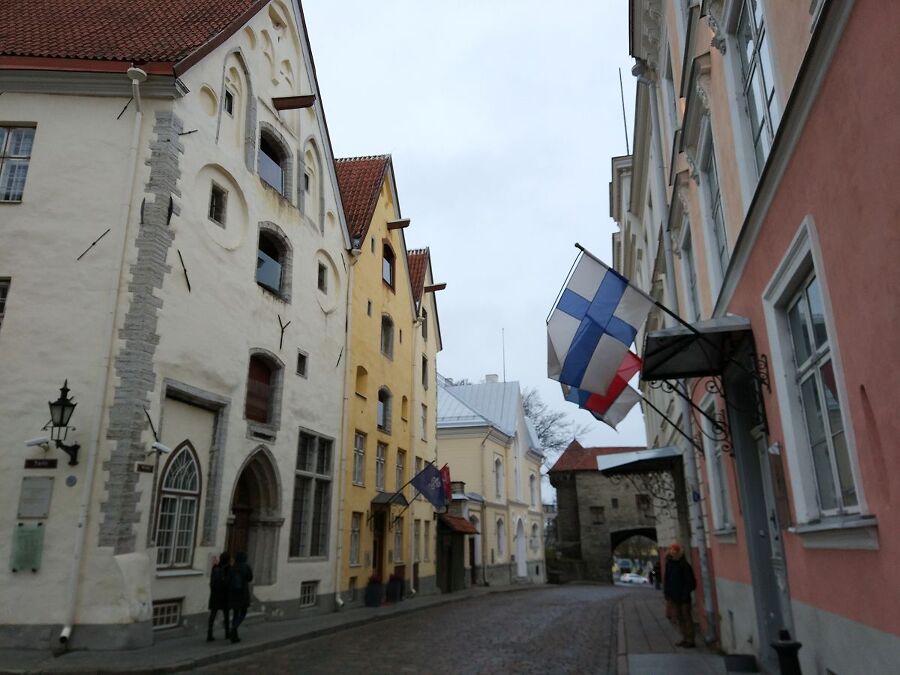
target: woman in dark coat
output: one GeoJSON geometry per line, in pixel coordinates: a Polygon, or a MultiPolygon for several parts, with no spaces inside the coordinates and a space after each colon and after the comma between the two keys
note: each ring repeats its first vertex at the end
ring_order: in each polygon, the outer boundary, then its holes
{"type": "Polygon", "coordinates": [[[223,552],[213,566],[210,579],[209,612],[207,642],[214,642],[213,631],[215,619],[219,611],[222,610],[226,639],[230,636],[228,594],[228,575],[230,568],[230,556],[228,552],[223,552]]]}
{"type": "Polygon", "coordinates": [[[252,570],[247,561],[247,556],[245,552],[238,552],[235,556],[235,563],[230,568],[228,578],[228,604],[232,611],[231,641],[236,643],[240,641],[237,629],[245,617],[250,603],[250,590],[249,585],[253,578],[252,570]]]}

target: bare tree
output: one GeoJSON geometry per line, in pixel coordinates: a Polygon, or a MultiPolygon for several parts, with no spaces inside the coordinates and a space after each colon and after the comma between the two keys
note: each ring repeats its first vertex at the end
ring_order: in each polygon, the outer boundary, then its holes
{"type": "Polygon", "coordinates": [[[572,440],[589,432],[589,427],[577,423],[569,418],[566,413],[553,409],[542,400],[537,390],[533,388],[524,388],[523,393],[523,403],[524,413],[534,427],[545,456],[544,464],[548,470],[572,440]]]}

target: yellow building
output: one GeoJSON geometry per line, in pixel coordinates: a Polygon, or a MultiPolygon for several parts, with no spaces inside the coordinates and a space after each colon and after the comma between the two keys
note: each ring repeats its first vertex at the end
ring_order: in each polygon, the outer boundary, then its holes
{"type": "Polygon", "coordinates": [[[439,460],[450,464],[455,491],[449,514],[468,520],[479,532],[468,536],[468,548],[462,553],[465,571],[460,579],[452,575],[444,582],[455,588],[476,584],[499,585],[524,582],[543,583],[545,579],[543,520],[540,471],[543,455],[533,427],[525,416],[519,382],[499,382],[496,375],[488,375],[482,384],[454,385],[441,377],[439,384],[438,418],[439,460]]]}
{"type": "Polygon", "coordinates": [[[386,586],[391,578],[402,578],[405,588],[434,588],[434,555],[428,550],[433,509],[429,503],[413,500],[413,489],[407,485],[417,464],[434,459],[435,359],[441,343],[432,293],[425,294],[424,281],[430,278],[430,257],[426,250],[408,258],[404,232],[410,221],[401,217],[390,156],[338,159],[336,164],[343,205],[351,235],[354,259],[351,290],[345,413],[346,446],[342,454],[337,563],[342,602],[359,605],[371,577],[386,586]],[[417,286],[413,289],[410,261],[416,264],[417,286]]]}

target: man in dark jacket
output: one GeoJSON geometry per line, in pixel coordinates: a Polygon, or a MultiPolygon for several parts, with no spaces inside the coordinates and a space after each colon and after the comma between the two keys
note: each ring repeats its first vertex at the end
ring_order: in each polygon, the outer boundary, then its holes
{"type": "Polygon", "coordinates": [[[228,597],[229,605],[232,611],[232,620],[231,639],[233,643],[240,642],[238,628],[247,614],[250,602],[250,590],[249,585],[253,578],[252,570],[247,561],[247,556],[245,552],[238,552],[235,556],[235,563],[231,566],[228,578],[228,597]]]}
{"type": "Polygon", "coordinates": [[[210,582],[210,593],[208,606],[209,612],[207,642],[214,642],[213,631],[214,624],[218,611],[222,610],[226,639],[230,636],[228,594],[228,575],[230,568],[230,554],[224,551],[214,563],[211,573],[210,582]]]}
{"type": "Polygon", "coordinates": [[[675,645],[690,648],[695,647],[694,625],[691,609],[691,593],[696,589],[696,581],[692,567],[685,559],[683,550],[680,544],[676,543],[670,546],[667,553],[665,571],[663,583],[665,599],[671,602],[675,610],[683,640],[675,645]]]}

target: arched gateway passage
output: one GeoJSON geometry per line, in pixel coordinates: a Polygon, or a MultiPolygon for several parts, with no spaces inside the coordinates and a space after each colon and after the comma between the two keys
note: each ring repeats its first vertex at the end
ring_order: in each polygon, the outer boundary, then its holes
{"type": "Polygon", "coordinates": [[[281,489],[276,466],[268,449],[260,445],[248,458],[238,475],[233,494],[226,538],[226,548],[233,557],[240,550],[248,554],[248,561],[253,568],[256,586],[272,584],[276,581],[276,565],[279,535],[284,519],[281,514],[281,489]]]}

